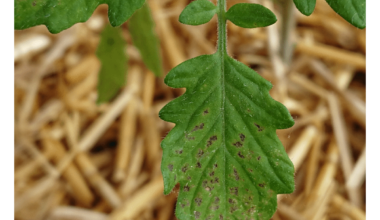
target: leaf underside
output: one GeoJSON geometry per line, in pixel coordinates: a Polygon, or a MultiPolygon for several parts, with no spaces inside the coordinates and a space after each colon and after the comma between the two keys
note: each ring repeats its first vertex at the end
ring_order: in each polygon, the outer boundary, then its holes
{"type": "Polygon", "coordinates": [[[149,7],[146,3],[142,8],[136,11],[129,21],[129,30],[133,40],[134,45],[139,49],[142,58],[146,66],[157,76],[162,76],[162,66],[161,61],[159,40],[155,32],[154,28],[154,24],[149,7]]]}
{"type": "Polygon", "coordinates": [[[51,33],[58,33],[68,28],[77,23],[87,21],[97,7],[101,4],[108,4],[108,16],[112,26],[119,26],[132,16],[132,14],[144,4],[145,0],[15,0],[14,7],[14,11],[15,29],[20,30],[39,25],[44,24],[51,33]]]}
{"type": "Polygon", "coordinates": [[[98,95],[97,104],[109,101],[117,94],[121,87],[125,86],[126,78],[126,73],[127,57],[125,53],[125,41],[121,35],[120,28],[114,28],[109,25],[107,25],[102,32],[100,42],[98,46],[96,54],[101,62],[101,69],[98,76],[98,84],[97,89],[98,95]]]}
{"type": "Polygon", "coordinates": [[[311,15],[315,8],[316,2],[316,0],[294,0],[295,5],[299,11],[303,14],[307,16],[311,15]]]}
{"type": "Polygon", "coordinates": [[[347,21],[356,27],[363,29],[366,27],[366,0],[326,0],[326,1],[335,12],[337,13],[347,21]]]}
{"type": "Polygon", "coordinates": [[[216,53],[211,55],[203,55],[184,62],[171,70],[165,79],[166,84],[175,88],[186,87],[186,93],[166,105],[160,112],[160,119],[177,124],[162,141],[163,157],[161,167],[164,180],[164,193],[169,194],[176,183],[180,183],[180,191],[177,202],[176,214],[177,218],[182,220],[193,219],[259,219],[268,220],[274,213],[277,206],[277,194],[294,192],[294,167],[276,134],[276,130],[290,127],[295,123],[285,106],[271,98],[269,94],[272,85],[253,70],[225,54],[216,53]]]}

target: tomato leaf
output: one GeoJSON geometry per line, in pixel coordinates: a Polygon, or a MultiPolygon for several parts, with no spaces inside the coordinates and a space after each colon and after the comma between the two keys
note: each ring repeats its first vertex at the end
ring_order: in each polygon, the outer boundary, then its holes
{"type": "Polygon", "coordinates": [[[228,10],[226,14],[226,18],[239,27],[248,28],[265,27],[274,24],[277,20],[275,14],[265,7],[261,5],[257,4],[243,3],[239,3],[234,5],[228,10]]]}
{"type": "Polygon", "coordinates": [[[14,7],[14,11],[15,29],[20,30],[39,25],[44,24],[51,33],[58,33],[68,28],[77,23],[87,21],[96,8],[101,4],[108,4],[108,16],[112,26],[119,26],[132,16],[132,14],[144,4],[145,0],[125,0],[121,1],[117,0],[15,0],[14,7]]]}
{"type": "Polygon", "coordinates": [[[315,8],[316,2],[316,0],[293,0],[298,10],[303,14],[307,16],[311,15],[315,8]]]}
{"type": "Polygon", "coordinates": [[[162,66],[160,52],[160,47],[159,40],[155,32],[154,28],[155,26],[151,14],[149,7],[146,3],[142,8],[136,11],[129,21],[129,30],[131,34],[134,45],[139,49],[142,58],[146,66],[157,76],[162,76],[162,66]]]}
{"type": "Polygon", "coordinates": [[[363,29],[366,27],[366,1],[364,0],[326,0],[326,1],[335,12],[337,13],[347,21],[356,27],[363,29]]]}
{"type": "Polygon", "coordinates": [[[217,8],[214,4],[207,0],[197,0],[192,2],[188,5],[186,7],[182,12],[179,17],[179,21],[184,24],[193,25],[197,25],[204,24],[210,21],[216,12],[217,8]]]}
{"type": "Polygon", "coordinates": [[[114,28],[109,25],[107,25],[102,32],[100,42],[96,54],[101,62],[101,69],[99,73],[98,79],[98,84],[97,89],[98,95],[97,104],[101,103],[106,102],[112,99],[125,84],[126,80],[126,73],[127,57],[125,53],[125,41],[121,35],[119,28],[114,28]]]}
{"type": "Polygon", "coordinates": [[[167,104],[159,113],[160,119],[177,124],[162,141],[163,155],[161,167],[164,180],[164,193],[168,194],[176,184],[180,182],[180,192],[177,202],[176,215],[178,219],[236,219],[236,215],[244,219],[268,219],[274,214],[277,204],[277,194],[294,192],[294,167],[276,134],[276,129],[290,128],[295,123],[285,106],[271,98],[269,94],[272,85],[253,70],[228,56],[217,53],[210,55],[204,55],[185,61],[170,71],[164,80],[166,84],[174,88],[186,87],[185,94],[167,104]]]}

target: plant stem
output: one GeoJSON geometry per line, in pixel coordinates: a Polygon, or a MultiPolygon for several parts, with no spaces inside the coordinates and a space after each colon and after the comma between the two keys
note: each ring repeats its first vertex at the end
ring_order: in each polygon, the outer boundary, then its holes
{"type": "Polygon", "coordinates": [[[225,15],[226,9],[226,0],[218,0],[217,5],[219,10],[218,11],[218,39],[217,43],[218,47],[217,46],[219,55],[223,55],[226,53],[227,49],[227,40],[226,21],[225,15]]]}

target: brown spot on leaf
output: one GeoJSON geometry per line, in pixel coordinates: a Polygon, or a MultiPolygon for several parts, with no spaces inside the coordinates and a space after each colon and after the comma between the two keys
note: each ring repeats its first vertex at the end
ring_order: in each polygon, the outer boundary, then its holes
{"type": "Polygon", "coordinates": [[[202,186],[205,188],[207,185],[208,181],[206,180],[205,179],[202,183],[202,186]]]}
{"type": "Polygon", "coordinates": [[[240,178],[236,169],[234,169],[234,175],[236,180],[239,180],[240,178]]]}
{"type": "Polygon", "coordinates": [[[259,156],[258,155],[257,160],[260,160],[261,158],[261,156],[259,156]]]}
{"type": "Polygon", "coordinates": [[[230,198],[228,201],[230,204],[234,204],[235,203],[233,199],[230,198]]]}
{"type": "Polygon", "coordinates": [[[235,143],[232,144],[236,147],[239,148],[243,146],[243,144],[239,141],[235,143]]]}
{"type": "Polygon", "coordinates": [[[215,211],[216,210],[220,209],[219,208],[219,206],[217,205],[215,206],[211,206],[210,209],[215,211]]]}
{"type": "Polygon", "coordinates": [[[207,109],[202,113],[205,115],[209,113],[208,109],[207,109]]]}
{"type": "Polygon", "coordinates": [[[168,167],[168,168],[171,172],[173,169],[173,164],[169,164],[168,167]]]}
{"type": "Polygon", "coordinates": [[[176,150],[175,153],[178,154],[182,154],[183,152],[182,148],[181,150],[176,150]]]}
{"type": "Polygon", "coordinates": [[[201,163],[199,162],[197,162],[196,166],[197,168],[201,168],[201,163]]]}
{"type": "Polygon", "coordinates": [[[193,128],[192,132],[203,129],[204,125],[204,123],[201,123],[198,127],[198,125],[194,127],[194,130],[193,128]]]}
{"type": "Polygon", "coordinates": [[[217,177],[215,177],[215,181],[214,179],[215,183],[219,183],[219,178],[217,177]]]}
{"type": "Polygon", "coordinates": [[[261,183],[257,185],[259,185],[259,187],[263,188],[265,185],[265,183],[261,183]]]}
{"type": "Polygon", "coordinates": [[[214,164],[214,168],[217,168],[218,166],[218,164],[214,164]]]}
{"type": "Polygon", "coordinates": [[[202,199],[200,198],[195,198],[195,202],[199,207],[201,205],[202,201],[202,199]]]}
{"type": "Polygon", "coordinates": [[[219,220],[223,220],[223,215],[219,215],[219,220]]]}
{"type": "Polygon", "coordinates": [[[231,206],[230,209],[231,214],[232,213],[238,209],[237,206],[231,206]]]}
{"type": "Polygon", "coordinates": [[[182,169],[182,173],[183,171],[185,173],[188,169],[188,165],[184,165],[186,166],[182,167],[181,171],[182,169]]]}
{"type": "Polygon", "coordinates": [[[210,174],[209,172],[209,176],[214,176],[214,172],[213,170],[210,174]]]}
{"type": "Polygon", "coordinates": [[[187,185],[185,185],[183,189],[184,189],[184,191],[188,192],[190,189],[191,188],[187,185]]]}
{"type": "Polygon", "coordinates": [[[197,155],[198,158],[200,158],[204,153],[202,149],[199,149],[197,155]]]}
{"type": "Polygon", "coordinates": [[[187,179],[190,180],[191,180],[191,176],[188,176],[187,179]]]}
{"type": "Polygon", "coordinates": [[[215,197],[214,203],[217,204],[218,204],[220,200],[219,197],[215,197]]]}
{"type": "Polygon", "coordinates": [[[253,214],[255,209],[255,207],[251,207],[250,210],[249,208],[247,212],[251,214],[253,214]]]}
{"type": "Polygon", "coordinates": [[[217,139],[217,136],[213,135],[215,136],[210,137],[208,141],[207,140],[207,145],[206,146],[208,147],[212,145],[214,141],[218,140],[217,139]]]}
{"type": "Polygon", "coordinates": [[[245,135],[241,133],[239,136],[241,141],[244,142],[245,138],[245,135]]]}
{"type": "Polygon", "coordinates": [[[189,137],[187,133],[186,136],[185,134],[186,139],[190,140],[194,140],[195,138],[190,136],[189,137]]]}
{"type": "Polygon", "coordinates": [[[244,155],[243,156],[239,150],[238,155],[239,157],[243,159],[245,158],[244,155]]]}
{"type": "Polygon", "coordinates": [[[194,211],[195,218],[198,219],[199,219],[199,218],[201,214],[200,212],[196,211],[194,211]]]}
{"type": "Polygon", "coordinates": [[[234,195],[238,195],[238,187],[231,187],[230,189],[230,193],[234,195]]]}
{"type": "Polygon", "coordinates": [[[258,130],[260,133],[263,129],[261,126],[255,123],[254,124],[258,129],[258,130]]]}

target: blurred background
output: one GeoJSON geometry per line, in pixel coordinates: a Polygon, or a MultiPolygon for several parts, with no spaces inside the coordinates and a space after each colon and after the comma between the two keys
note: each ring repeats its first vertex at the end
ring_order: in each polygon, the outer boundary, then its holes
{"type": "MultiPolygon", "coordinates": [[[[50,34],[44,25],[15,32],[14,65],[15,146],[14,151],[15,220],[125,220],[176,219],[174,214],[176,199],[179,189],[177,185],[169,195],[163,196],[163,182],[160,169],[162,151],[159,144],[174,125],[158,118],[158,112],[165,104],[184,93],[184,89],[171,89],[163,83],[164,76],[156,77],[144,66],[138,49],[133,45],[126,21],[121,27],[122,35],[127,43],[125,51],[128,57],[128,74],[125,87],[109,102],[97,105],[97,83],[101,64],[96,54],[101,32],[108,22],[107,5],[101,5],[87,22],[78,24],[56,35],[50,34]]],[[[366,123],[365,116],[366,82],[366,31],[355,28],[334,12],[325,1],[318,0],[314,13],[307,17],[298,12],[296,8],[281,1],[228,0],[228,7],[241,2],[260,3],[275,12],[279,21],[268,28],[245,29],[228,22],[228,51],[229,55],[250,67],[274,85],[270,92],[273,98],[283,103],[289,110],[295,121],[293,128],[276,131],[295,166],[296,191],[290,195],[278,195],[278,209],[272,220],[334,220],[365,220],[365,175],[366,123]]],[[[160,42],[164,74],[183,61],[204,54],[211,54],[216,51],[217,29],[216,16],[208,23],[197,27],[180,24],[177,17],[191,0],[148,0],[160,42]]]]}

